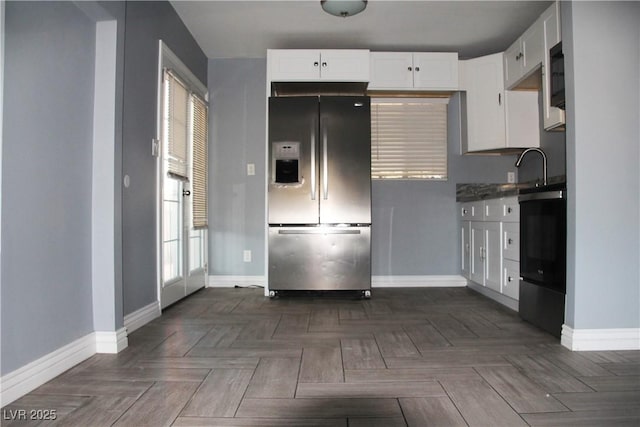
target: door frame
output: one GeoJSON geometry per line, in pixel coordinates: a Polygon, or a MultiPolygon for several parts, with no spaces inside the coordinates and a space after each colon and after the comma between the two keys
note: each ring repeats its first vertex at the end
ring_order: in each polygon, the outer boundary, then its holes
{"type": "MultiPolygon", "coordinates": [[[[156,159],[156,216],[155,220],[156,230],[156,297],[161,309],[173,303],[163,304],[162,300],[163,280],[163,242],[162,238],[163,218],[163,178],[162,115],[163,107],[162,103],[164,72],[164,68],[172,68],[190,88],[207,102],[209,99],[207,86],[202,83],[168,46],[163,40],[158,40],[158,47],[156,110],[156,122],[155,137],[152,141],[151,148],[152,154],[156,159]]],[[[205,241],[204,250],[204,263],[205,287],[207,286],[208,244],[208,232],[204,232],[205,241]]],[[[187,288],[189,276],[189,264],[185,262],[184,268],[185,296],[188,295],[187,288]]],[[[185,247],[189,245],[189,233],[185,233],[183,243],[185,247]]],[[[185,257],[183,253],[183,263],[185,257]]]]}

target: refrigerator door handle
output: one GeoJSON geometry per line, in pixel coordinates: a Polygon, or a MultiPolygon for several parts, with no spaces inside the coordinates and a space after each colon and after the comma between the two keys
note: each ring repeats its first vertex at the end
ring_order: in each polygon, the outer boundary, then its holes
{"type": "Polygon", "coordinates": [[[310,135],[311,149],[311,200],[316,200],[316,192],[317,188],[316,181],[316,133],[317,131],[316,120],[314,119],[311,124],[311,131],[310,135]]]}
{"type": "Polygon", "coordinates": [[[331,229],[310,227],[306,229],[293,230],[289,229],[282,230],[278,230],[278,234],[283,235],[297,235],[320,234],[328,234],[351,235],[357,235],[361,234],[361,230],[353,229],[331,229]]]}
{"type": "Polygon", "coordinates": [[[323,199],[326,200],[328,199],[328,147],[327,124],[328,119],[323,117],[322,122],[322,127],[321,131],[322,135],[323,155],[323,199]]]}

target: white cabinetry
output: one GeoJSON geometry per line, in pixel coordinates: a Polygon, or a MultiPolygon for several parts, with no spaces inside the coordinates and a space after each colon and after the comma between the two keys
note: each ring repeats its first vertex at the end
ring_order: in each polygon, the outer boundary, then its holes
{"type": "Polygon", "coordinates": [[[471,281],[485,288],[491,289],[495,295],[500,294],[512,300],[518,301],[519,285],[519,207],[516,196],[482,201],[462,203],[460,207],[462,275],[471,281]]]}
{"type": "Polygon", "coordinates": [[[314,50],[294,49],[292,50],[268,50],[267,55],[270,81],[283,82],[304,81],[308,82],[315,81],[340,82],[369,82],[369,50],[314,50]]]}
{"type": "Polygon", "coordinates": [[[464,277],[468,278],[470,277],[472,261],[471,220],[481,220],[484,216],[484,202],[481,201],[477,202],[462,203],[460,207],[461,229],[461,245],[462,249],[461,258],[461,269],[464,277]]]}
{"type": "Polygon", "coordinates": [[[470,226],[471,232],[471,247],[472,252],[471,256],[470,277],[473,281],[500,293],[501,287],[501,275],[502,273],[500,236],[501,232],[501,223],[497,222],[480,222],[472,221],[470,226]]]}
{"type": "Polygon", "coordinates": [[[370,59],[371,80],[368,87],[372,90],[457,90],[459,86],[458,81],[458,53],[437,53],[425,52],[421,53],[399,52],[371,52],[370,59]]]}
{"type": "Polygon", "coordinates": [[[560,7],[559,2],[554,2],[504,53],[504,72],[505,88],[523,90],[538,90],[542,87],[543,123],[544,129],[549,130],[556,128],[565,124],[565,115],[563,110],[551,106],[550,99],[549,50],[561,41],[560,20],[560,7]],[[540,67],[542,73],[535,73],[540,67]]]}
{"type": "Polygon", "coordinates": [[[463,69],[462,89],[466,91],[467,138],[463,142],[463,152],[490,151],[503,150],[512,148],[538,147],[540,142],[539,133],[538,92],[514,91],[504,91],[503,53],[499,53],[460,62],[463,69]]]}
{"type": "Polygon", "coordinates": [[[565,111],[555,107],[551,107],[550,98],[549,50],[554,46],[561,41],[560,22],[560,9],[559,2],[554,2],[539,18],[543,26],[544,42],[544,50],[545,54],[542,61],[542,71],[543,121],[544,129],[548,130],[556,128],[565,124],[565,111]]]}
{"type": "Polygon", "coordinates": [[[542,21],[539,18],[532,26],[505,51],[504,61],[505,79],[505,87],[511,89],[528,76],[540,66],[545,55],[544,38],[544,29],[542,21]]]}

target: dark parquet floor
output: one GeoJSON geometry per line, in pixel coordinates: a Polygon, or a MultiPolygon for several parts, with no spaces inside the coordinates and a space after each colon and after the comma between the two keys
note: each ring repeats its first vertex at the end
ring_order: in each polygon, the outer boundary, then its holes
{"type": "Polygon", "coordinates": [[[640,425],[640,351],[572,352],[562,347],[557,339],[520,320],[513,312],[465,288],[434,288],[426,289],[375,289],[371,300],[311,297],[265,299],[262,289],[205,289],[168,309],[162,316],[129,335],[129,347],[118,355],[96,355],[4,408],[3,412],[20,410],[55,409],[57,420],[38,423],[4,419],[1,425],[122,426],[447,426],[581,426],[640,425]]]}

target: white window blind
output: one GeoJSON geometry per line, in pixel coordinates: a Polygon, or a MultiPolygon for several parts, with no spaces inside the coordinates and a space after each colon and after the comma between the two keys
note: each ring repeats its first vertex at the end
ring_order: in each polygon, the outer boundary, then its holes
{"type": "Polygon", "coordinates": [[[392,98],[391,99],[372,99],[371,111],[372,165],[372,179],[424,179],[447,180],[447,99],[392,98]]]}
{"type": "Polygon", "coordinates": [[[165,115],[165,138],[168,167],[168,173],[179,179],[188,179],[188,135],[187,131],[189,111],[189,92],[183,83],[170,71],[166,70],[164,74],[165,90],[165,103],[164,107],[165,115]]]}
{"type": "Polygon", "coordinates": [[[205,102],[195,95],[192,95],[192,125],[193,153],[192,158],[193,162],[192,169],[192,220],[194,228],[206,228],[208,224],[207,219],[207,175],[208,153],[207,148],[208,142],[208,133],[207,112],[208,108],[205,102]]]}

